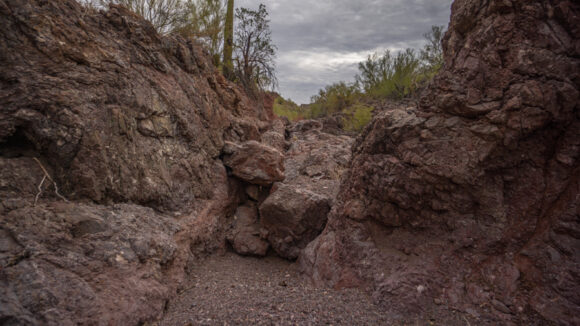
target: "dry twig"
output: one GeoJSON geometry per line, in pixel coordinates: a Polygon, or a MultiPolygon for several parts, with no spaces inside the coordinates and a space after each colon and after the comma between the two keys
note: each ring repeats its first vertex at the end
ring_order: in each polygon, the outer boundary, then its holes
{"type": "Polygon", "coordinates": [[[35,198],[34,205],[35,206],[42,192],[42,186],[44,182],[47,178],[51,181],[55,189],[55,194],[60,198],[66,202],[68,202],[68,200],[58,192],[58,188],[57,184],[52,178],[48,172],[39,160],[35,157],[33,157],[33,161],[34,159],[38,164],[44,173],[45,174],[41,182],[38,186],[38,188],[39,192],[37,194],[35,198]]]}
{"type": "Polygon", "coordinates": [[[44,182],[46,179],[46,175],[45,175],[42,180],[40,184],[39,184],[37,188],[38,188],[38,192],[36,196],[35,197],[34,205],[32,206],[36,206],[38,200],[40,195],[41,195],[42,191],[42,186],[44,182]]]}

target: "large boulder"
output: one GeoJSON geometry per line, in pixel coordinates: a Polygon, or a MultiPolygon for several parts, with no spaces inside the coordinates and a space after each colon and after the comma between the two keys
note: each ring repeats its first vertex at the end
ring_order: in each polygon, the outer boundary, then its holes
{"type": "Polygon", "coordinates": [[[329,198],[302,188],[296,185],[276,184],[275,188],[269,197],[264,201],[260,207],[260,225],[268,231],[267,238],[275,252],[282,257],[289,259],[296,259],[302,249],[320,233],[326,224],[327,215],[330,210],[330,202],[329,198]]]}
{"type": "Polygon", "coordinates": [[[232,142],[227,142],[223,150],[223,161],[225,165],[231,169],[233,175],[246,182],[253,184],[267,186],[271,185],[275,182],[284,180],[284,156],[281,152],[274,148],[256,141],[249,141],[238,145],[232,142]]]}
{"type": "Polygon", "coordinates": [[[460,310],[491,324],[580,324],[580,256],[577,251],[580,246],[580,164],[580,5],[573,1],[507,1],[457,0],[453,3],[451,24],[444,40],[445,66],[422,99],[420,107],[401,107],[388,110],[376,116],[355,143],[350,171],[345,178],[323,234],[308,246],[300,258],[301,267],[316,283],[338,287],[359,286],[371,289],[374,299],[394,316],[424,315],[441,305],[443,309],[460,310]]]}

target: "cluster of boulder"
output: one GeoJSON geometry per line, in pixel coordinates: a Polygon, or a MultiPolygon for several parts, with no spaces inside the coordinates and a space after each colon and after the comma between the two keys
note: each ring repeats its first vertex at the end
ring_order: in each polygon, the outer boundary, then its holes
{"type": "Polygon", "coordinates": [[[280,128],[279,137],[270,137],[283,139],[287,137],[292,141],[285,141],[277,148],[253,140],[239,145],[228,142],[224,148],[222,160],[229,170],[232,176],[240,180],[245,194],[240,206],[236,209],[227,239],[235,251],[240,254],[262,256],[266,255],[270,247],[281,257],[294,260],[298,257],[301,250],[321,233],[326,223],[328,214],[338,191],[339,181],[349,162],[352,138],[345,136],[336,136],[323,133],[321,123],[311,120],[306,120],[290,126],[288,130],[280,128]]]}

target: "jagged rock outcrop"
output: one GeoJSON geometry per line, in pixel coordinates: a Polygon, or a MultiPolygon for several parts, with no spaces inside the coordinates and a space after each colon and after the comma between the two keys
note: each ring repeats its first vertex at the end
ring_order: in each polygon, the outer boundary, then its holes
{"type": "Polygon", "coordinates": [[[379,114],[365,130],[353,147],[353,159],[324,233],[310,244],[299,258],[302,268],[317,283],[338,287],[361,286],[370,288],[374,298],[395,316],[408,318],[414,314],[428,314],[438,305],[468,313],[482,322],[500,323],[580,325],[580,255],[580,163],[580,5],[573,1],[456,0],[453,5],[451,22],[444,41],[445,66],[423,98],[420,107],[399,107],[379,114]]]}
{"type": "Polygon", "coordinates": [[[178,252],[173,236],[180,231],[180,224],[173,217],[156,213],[152,209],[134,205],[121,204],[105,207],[92,204],[53,202],[42,204],[34,207],[23,201],[23,207],[2,214],[0,261],[2,268],[0,276],[0,321],[8,325],[67,325],[108,323],[113,324],[135,325],[148,320],[154,320],[163,309],[166,300],[171,296],[175,281],[178,252]]]}
{"type": "Polygon", "coordinates": [[[229,176],[220,157],[225,142],[259,141],[263,132],[271,129],[270,114],[247,98],[238,88],[221,77],[203,52],[202,46],[173,36],[160,37],[150,24],[117,5],[99,12],[84,8],[75,1],[0,0],[0,324],[22,325],[137,325],[154,321],[179,287],[196,255],[224,248],[227,217],[232,215],[245,198],[244,185],[229,176]]]}

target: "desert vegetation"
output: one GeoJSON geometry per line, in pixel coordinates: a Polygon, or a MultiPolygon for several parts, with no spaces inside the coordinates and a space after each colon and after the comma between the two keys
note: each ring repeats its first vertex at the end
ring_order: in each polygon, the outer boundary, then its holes
{"type": "Polygon", "coordinates": [[[299,107],[283,99],[277,101],[276,113],[286,117],[291,120],[311,118],[318,118],[336,114],[342,115],[344,129],[351,131],[359,131],[371,120],[374,103],[386,100],[393,101],[416,97],[419,91],[425,87],[441,68],[443,64],[443,53],[441,43],[444,32],[443,26],[432,26],[431,30],[423,35],[427,41],[423,49],[418,51],[408,48],[398,52],[387,51],[369,55],[366,60],[358,64],[359,73],[355,77],[355,83],[348,83],[341,81],[329,85],[319,90],[317,94],[311,97],[311,103],[305,106],[299,107]]]}
{"type": "MultiPolygon", "coordinates": [[[[268,12],[265,5],[261,4],[257,9],[243,8],[234,9],[234,0],[84,0],[88,6],[105,8],[111,4],[123,5],[151,22],[158,32],[164,34],[178,34],[187,39],[194,39],[204,44],[210,53],[213,63],[225,77],[241,85],[248,94],[258,98],[264,90],[276,90],[278,83],[275,67],[275,61],[277,49],[272,40],[268,12]]],[[[424,34],[426,44],[419,51],[409,48],[396,52],[388,50],[371,54],[363,61],[358,64],[359,72],[352,83],[341,81],[330,84],[319,90],[311,99],[311,104],[299,106],[293,102],[282,98],[275,101],[274,112],[293,121],[326,117],[339,114],[344,130],[356,132],[362,130],[371,119],[377,102],[386,101],[395,101],[415,97],[437,73],[443,64],[443,53],[441,43],[444,32],[444,26],[432,26],[431,30],[424,34]]]]}
{"type": "Polygon", "coordinates": [[[226,78],[239,84],[251,95],[258,96],[267,89],[275,89],[277,85],[274,60],[277,48],[272,41],[267,8],[261,3],[257,9],[245,8],[234,8],[234,0],[82,0],[81,2],[90,9],[107,9],[111,4],[124,6],[149,21],[159,34],[177,34],[187,39],[194,39],[203,44],[210,53],[214,64],[226,78]]]}

